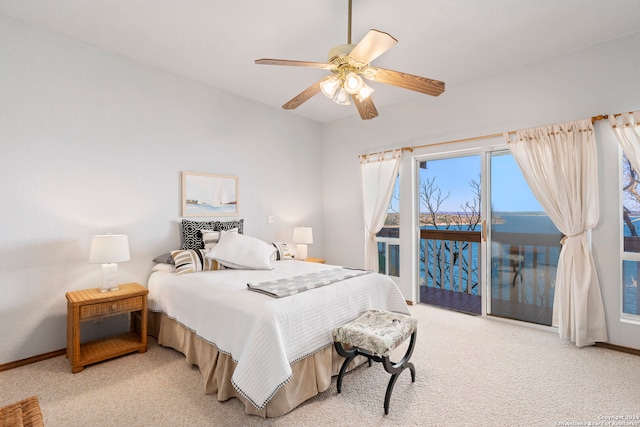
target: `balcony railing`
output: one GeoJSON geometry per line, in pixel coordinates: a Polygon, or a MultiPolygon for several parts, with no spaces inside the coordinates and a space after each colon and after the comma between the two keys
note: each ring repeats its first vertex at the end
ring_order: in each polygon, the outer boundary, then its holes
{"type": "Polygon", "coordinates": [[[481,233],[474,231],[462,231],[427,229],[421,229],[420,234],[420,302],[431,304],[459,311],[475,314],[482,314],[481,299],[479,286],[480,270],[479,266],[481,233]]]}
{"type": "Polygon", "coordinates": [[[421,229],[420,234],[421,243],[420,247],[421,255],[421,285],[465,293],[478,295],[479,267],[481,233],[474,231],[461,231],[421,229]]]}
{"type": "MultiPolygon", "coordinates": [[[[525,233],[502,233],[494,231],[491,257],[491,314],[550,325],[556,271],[561,235],[557,234],[525,233]]],[[[420,301],[478,314],[481,310],[480,299],[481,255],[481,233],[477,231],[459,231],[422,229],[420,233],[420,301]]],[[[379,237],[380,273],[399,272],[399,239],[395,237],[379,237]]]]}
{"type": "MultiPolygon", "coordinates": [[[[477,260],[479,253],[480,232],[470,232],[443,230],[421,230],[421,285],[427,285],[424,276],[429,277],[428,286],[435,287],[442,287],[446,289],[463,289],[468,293],[477,286],[477,260]],[[471,268],[476,274],[469,276],[462,273],[470,268],[468,260],[474,260],[471,268]],[[445,286],[435,286],[434,283],[443,283],[445,286]],[[461,249],[466,251],[466,254],[460,254],[461,249]],[[455,285],[451,288],[452,278],[455,285]],[[429,260],[429,263],[425,263],[425,259],[429,260]],[[425,276],[426,271],[431,273],[425,276]],[[429,267],[425,271],[425,265],[429,267]]],[[[379,259],[379,272],[399,277],[399,240],[397,228],[386,228],[377,236],[379,259]]]]}
{"type": "MultiPolygon", "coordinates": [[[[491,314],[535,323],[551,325],[552,316],[553,296],[557,263],[562,235],[558,234],[494,232],[492,233],[491,262],[491,314]]],[[[431,294],[458,292],[459,304],[468,307],[473,301],[472,295],[479,303],[480,295],[480,232],[445,231],[441,230],[421,230],[421,248],[424,248],[421,264],[425,266],[423,286],[434,289],[431,294]]],[[[448,307],[478,313],[481,307],[477,304],[473,310],[457,307],[458,302],[452,297],[448,297],[448,307]]]]}
{"type": "Polygon", "coordinates": [[[545,320],[535,323],[551,324],[551,320],[556,272],[559,255],[561,247],[560,242],[563,236],[559,234],[529,233],[505,233],[493,232],[493,241],[501,246],[502,251],[492,258],[492,292],[493,310],[497,315],[501,309],[498,300],[503,305],[514,305],[519,304],[538,307],[538,312],[544,312],[543,316],[545,320]]]}

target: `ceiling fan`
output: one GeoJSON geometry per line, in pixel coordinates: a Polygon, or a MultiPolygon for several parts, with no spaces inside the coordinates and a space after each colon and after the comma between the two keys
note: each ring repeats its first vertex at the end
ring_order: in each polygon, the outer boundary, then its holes
{"type": "Polygon", "coordinates": [[[377,117],[378,113],[371,97],[373,89],[366,85],[363,78],[376,82],[388,84],[434,96],[438,96],[444,91],[445,83],[440,81],[396,71],[371,66],[369,63],[397,44],[397,40],[387,33],[373,29],[369,31],[361,41],[355,45],[351,44],[352,0],[348,1],[348,37],[347,44],[339,45],[330,50],[327,63],[264,58],[256,60],[255,64],[294,66],[328,69],[332,74],[319,80],[286,103],[282,107],[288,110],[296,108],[320,92],[340,105],[350,105],[350,99],[353,101],[362,119],[367,120],[377,117]]]}

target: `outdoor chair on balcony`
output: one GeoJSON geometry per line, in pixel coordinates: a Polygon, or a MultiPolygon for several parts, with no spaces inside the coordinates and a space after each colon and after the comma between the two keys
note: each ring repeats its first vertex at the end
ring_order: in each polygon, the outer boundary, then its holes
{"type": "Polygon", "coordinates": [[[516,246],[511,246],[508,252],[504,250],[503,245],[497,242],[492,242],[492,266],[497,272],[497,267],[499,264],[508,262],[509,267],[513,273],[513,278],[510,286],[515,287],[518,276],[522,282],[522,270],[524,266],[524,256],[519,253],[519,248],[516,246]]]}
{"type": "Polygon", "coordinates": [[[388,414],[391,395],[398,376],[406,369],[410,369],[412,382],[415,382],[415,367],[409,360],[414,350],[417,331],[417,320],[409,316],[380,310],[370,310],[354,320],[332,331],[335,348],[339,355],[346,358],[340,370],[337,382],[337,391],[341,394],[343,376],[352,360],[359,355],[366,357],[370,367],[373,361],[381,362],[387,372],[391,374],[385,395],[384,406],[385,414],[388,414]],[[395,363],[390,361],[389,353],[410,337],[411,339],[403,359],[395,363]]]}

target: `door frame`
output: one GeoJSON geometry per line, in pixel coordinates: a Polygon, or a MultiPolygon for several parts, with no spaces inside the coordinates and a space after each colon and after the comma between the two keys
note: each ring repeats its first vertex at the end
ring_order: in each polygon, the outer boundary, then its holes
{"type": "MultiPolygon", "coordinates": [[[[409,202],[401,196],[401,212],[411,212],[411,215],[401,215],[400,222],[402,229],[412,229],[409,239],[401,239],[401,252],[411,254],[410,256],[401,257],[401,272],[412,271],[409,279],[401,273],[401,284],[406,285],[406,279],[410,280],[411,297],[412,302],[419,302],[420,271],[419,256],[420,240],[419,235],[420,229],[419,218],[420,212],[419,193],[419,163],[426,161],[430,161],[480,155],[481,213],[482,232],[479,259],[480,272],[479,277],[480,295],[482,299],[482,306],[481,316],[486,317],[491,315],[491,266],[489,252],[491,245],[491,230],[485,225],[490,221],[491,155],[496,152],[509,151],[507,142],[501,137],[494,136],[476,140],[447,143],[446,151],[439,144],[414,151],[411,156],[405,156],[401,165],[401,194],[411,194],[409,202]]],[[[532,323],[520,320],[491,316],[491,318],[501,321],[529,326],[537,329],[556,330],[554,327],[532,323]]]]}
{"type": "MultiPolygon", "coordinates": [[[[507,144],[502,138],[494,137],[480,140],[480,139],[450,143],[446,143],[446,150],[439,144],[415,150],[410,156],[404,156],[401,163],[400,174],[401,181],[400,190],[400,223],[401,229],[412,230],[409,236],[401,235],[400,249],[401,253],[411,254],[411,256],[401,256],[401,275],[400,286],[402,291],[411,296],[410,301],[419,303],[420,269],[419,261],[420,233],[419,212],[420,208],[419,199],[419,162],[480,155],[481,187],[481,224],[486,222],[486,209],[484,205],[488,188],[485,183],[487,156],[489,151],[508,149],[507,144]],[[410,197],[404,198],[401,194],[410,194],[410,197]],[[486,143],[490,140],[494,141],[490,146],[486,143]],[[403,215],[402,212],[410,212],[410,215],[403,215]],[[409,276],[402,273],[409,271],[409,276]]],[[[481,270],[479,276],[479,288],[482,300],[482,316],[487,316],[487,303],[486,250],[485,234],[483,233],[480,246],[480,257],[478,261],[481,270]]]]}

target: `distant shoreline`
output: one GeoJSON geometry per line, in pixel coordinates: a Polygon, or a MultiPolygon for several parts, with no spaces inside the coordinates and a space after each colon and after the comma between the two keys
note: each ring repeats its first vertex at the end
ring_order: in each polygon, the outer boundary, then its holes
{"type": "MultiPolygon", "coordinates": [[[[469,224],[465,220],[469,215],[464,212],[440,212],[436,214],[436,222],[435,226],[442,226],[453,225],[460,226],[469,224]]],[[[502,217],[512,217],[516,216],[521,217],[547,217],[546,212],[514,212],[498,211],[493,212],[492,225],[500,225],[505,223],[505,219],[502,217]]],[[[384,228],[399,227],[399,218],[400,214],[396,213],[388,213],[384,228]]],[[[431,214],[427,213],[421,213],[420,215],[421,225],[434,225],[431,221],[431,214]],[[427,220],[423,220],[423,218],[428,218],[427,220]]]]}

